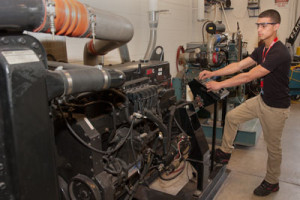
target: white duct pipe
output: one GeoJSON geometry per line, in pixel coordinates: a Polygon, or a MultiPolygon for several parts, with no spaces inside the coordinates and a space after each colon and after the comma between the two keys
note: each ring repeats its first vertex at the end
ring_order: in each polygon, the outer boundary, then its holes
{"type": "Polygon", "coordinates": [[[158,1],[156,0],[149,0],[149,11],[157,11],[157,5],[158,1]]]}
{"type": "Polygon", "coordinates": [[[152,52],[156,45],[157,34],[157,30],[159,17],[157,9],[157,0],[149,0],[149,20],[150,34],[150,38],[148,44],[148,45],[144,58],[144,60],[149,60],[151,56],[152,52]]]}
{"type": "Polygon", "coordinates": [[[197,14],[198,12],[197,19],[199,21],[204,21],[205,19],[204,13],[205,9],[205,4],[204,0],[198,0],[198,3],[197,12],[198,10],[197,14]]]}
{"type": "Polygon", "coordinates": [[[154,49],[156,45],[157,34],[157,30],[159,17],[159,12],[157,11],[149,11],[149,19],[150,35],[150,39],[148,45],[147,50],[144,57],[144,60],[149,60],[151,56],[152,52],[154,49]]]}

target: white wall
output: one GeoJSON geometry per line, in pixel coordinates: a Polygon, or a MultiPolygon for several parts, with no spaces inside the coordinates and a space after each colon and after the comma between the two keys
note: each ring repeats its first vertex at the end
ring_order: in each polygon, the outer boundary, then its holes
{"type": "MultiPolygon", "coordinates": [[[[176,73],[175,61],[177,48],[180,44],[185,46],[187,42],[202,41],[202,35],[201,30],[203,22],[196,21],[197,13],[197,0],[158,0],[158,9],[163,10],[167,9],[170,12],[161,14],[159,18],[157,45],[163,46],[165,54],[165,60],[170,62],[171,70],[173,77],[176,73]]],[[[106,10],[124,17],[128,19],[133,24],[134,30],[134,35],[132,40],[128,43],[129,51],[132,60],[139,60],[143,58],[147,48],[149,38],[148,9],[148,0],[79,0],[82,2],[99,9],[106,10]]],[[[243,35],[244,41],[248,42],[248,50],[251,54],[257,43],[257,35],[255,22],[258,18],[249,18],[247,10],[247,0],[231,0],[233,9],[225,11],[231,31],[236,31],[236,23],[239,22],[240,28],[243,35]]],[[[288,6],[281,8],[275,6],[274,0],[261,0],[261,11],[272,8],[278,10],[283,18],[279,32],[279,39],[284,42],[290,33],[295,22],[296,2],[299,0],[289,0],[288,6]]],[[[67,38],[68,57],[70,62],[82,63],[83,51],[83,47],[87,39],[67,38]]],[[[105,64],[109,64],[120,63],[120,58],[118,50],[114,50],[105,56],[105,64]]],[[[218,8],[216,18],[225,22],[224,14],[218,8]]],[[[214,19],[214,12],[210,13],[206,13],[205,16],[214,19]]],[[[299,16],[300,10],[300,1],[298,4],[297,16],[299,16]]],[[[297,44],[299,46],[299,38],[297,44]]]]}
{"type": "MultiPolygon", "coordinates": [[[[225,13],[228,19],[228,23],[232,31],[236,31],[236,23],[239,22],[240,28],[245,42],[248,42],[248,51],[251,53],[257,45],[258,39],[256,30],[257,30],[255,23],[256,23],[257,19],[256,17],[249,17],[247,9],[247,0],[231,0],[232,4],[233,10],[226,10],[225,13]]],[[[261,12],[268,9],[275,9],[280,13],[281,17],[281,23],[280,27],[278,31],[278,37],[284,44],[286,39],[289,35],[295,23],[295,17],[297,11],[297,19],[300,14],[300,2],[298,2],[298,8],[296,8],[297,0],[289,0],[288,4],[284,7],[279,7],[276,5],[274,0],[260,0],[260,10],[261,12]]],[[[221,19],[225,22],[225,17],[221,12],[221,19]]],[[[295,44],[299,46],[299,42],[295,44]]]]}

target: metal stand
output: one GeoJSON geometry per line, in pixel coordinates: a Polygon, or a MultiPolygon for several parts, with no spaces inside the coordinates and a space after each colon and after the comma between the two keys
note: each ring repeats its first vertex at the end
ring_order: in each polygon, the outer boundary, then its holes
{"type": "Polygon", "coordinates": [[[212,172],[214,168],[214,162],[215,152],[216,136],[216,131],[217,115],[217,110],[218,104],[217,100],[214,104],[214,111],[213,124],[213,128],[212,143],[211,157],[211,161],[210,172],[212,172]]]}
{"type": "MultiPolygon", "coordinates": [[[[214,106],[214,110],[213,125],[212,142],[211,159],[210,173],[211,172],[212,172],[214,168],[214,163],[215,151],[216,141],[217,123],[217,119],[218,101],[215,101],[214,106]]],[[[222,129],[224,132],[225,118],[226,113],[227,109],[227,97],[225,97],[222,101],[222,121],[221,123],[222,129]]]]}

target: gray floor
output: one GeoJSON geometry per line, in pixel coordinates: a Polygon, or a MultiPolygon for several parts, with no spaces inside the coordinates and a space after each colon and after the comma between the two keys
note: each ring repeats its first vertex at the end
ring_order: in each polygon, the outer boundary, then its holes
{"type": "Polygon", "coordinates": [[[218,193],[216,195],[215,200],[254,200],[258,199],[277,200],[300,200],[300,102],[292,104],[289,118],[287,121],[284,129],[282,141],[283,157],[280,180],[280,190],[266,197],[257,197],[253,195],[253,189],[260,184],[264,177],[266,168],[266,158],[267,160],[266,148],[263,137],[261,133],[257,143],[254,147],[237,147],[233,153],[230,161],[228,167],[231,171],[218,193]]]}

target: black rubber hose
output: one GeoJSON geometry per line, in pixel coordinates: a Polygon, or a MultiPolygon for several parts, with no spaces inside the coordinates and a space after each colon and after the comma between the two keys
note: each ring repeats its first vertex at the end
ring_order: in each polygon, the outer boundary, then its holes
{"type": "MultiPolygon", "coordinates": [[[[167,141],[170,140],[171,138],[169,139],[168,136],[168,130],[166,126],[164,124],[162,120],[155,116],[152,112],[147,109],[145,109],[144,112],[145,116],[150,120],[155,123],[162,132],[165,139],[167,139],[167,141]]],[[[168,144],[168,142],[164,142],[164,154],[165,156],[168,151],[169,151],[171,143],[168,144]],[[170,146],[167,146],[168,145],[170,146]]]]}
{"type": "Polygon", "coordinates": [[[78,68],[80,69],[66,70],[48,71],[46,79],[47,84],[48,96],[48,101],[56,97],[84,92],[94,92],[99,91],[110,88],[119,87],[124,83],[126,78],[124,73],[120,71],[92,68],[78,68]]]}
{"type": "MultiPolygon", "coordinates": [[[[154,156],[152,153],[151,156],[150,160],[145,167],[142,172],[138,181],[136,181],[132,188],[131,193],[127,195],[124,199],[125,200],[129,200],[127,199],[131,200],[132,199],[134,194],[136,190],[138,185],[142,183],[145,176],[150,168],[151,163],[152,164],[154,156]]],[[[154,143],[153,147],[152,149],[154,153],[157,147],[158,142],[158,138],[157,138],[154,143]]]]}
{"type": "MultiPolygon", "coordinates": [[[[126,95],[125,95],[119,91],[115,89],[111,89],[111,91],[115,92],[117,94],[122,97],[123,97],[125,106],[125,112],[126,118],[129,124],[130,123],[131,125],[133,117],[129,114],[129,101],[126,95]]],[[[134,126],[142,121],[140,120],[142,119],[135,119],[134,124],[134,126]]]]}
{"type": "Polygon", "coordinates": [[[64,92],[64,81],[61,76],[60,74],[51,72],[52,71],[48,71],[46,79],[47,88],[48,96],[48,100],[51,100],[62,95],[64,92]]]}
{"type": "Polygon", "coordinates": [[[89,149],[101,154],[108,155],[109,155],[115,152],[121,148],[127,140],[130,135],[131,132],[133,128],[134,123],[134,119],[133,119],[129,130],[127,134],[124,139],[119,142],[112,150],[104,151],[101,150],[94,147],[93,147],[85,142],[75,131],[69,123],[65,117],[62,110],[61,106],[57,103],[57,105],[64,121],[67,127],[71,134],[72,135],[83,145],[89,149]]]}
{"type": "Polygon", "coordinates": [[[85,65],[66,63],[55,61],[49,61],[47,62],[48,64],[48,68],[54,70],[57,68],[62,68],[62,70],[72,70],[81,69],[85,69],[96,68],[91,66],[85,65]]]}
{"type": "MultiPolygon", "coordinates": [[[[170,113],[168,125],[168,135],[167,146],[170,147],[171,143],[172,130],[173,120],[174,122],[174,117],[176,109],[176,106],[171,106],[170,109],[170,113]]],[[[169,152],[170,148],[167,149],[167,155],[169,152]]]]}
{"type": "Polygon", "coordinates": [[[44,2],[43,0],[1,0],[0,13],[0,30],[17,31],[21,31],[25,30],[32,31],[39,27],[42,25],[46,11],[45,7],[44,2]]]}

